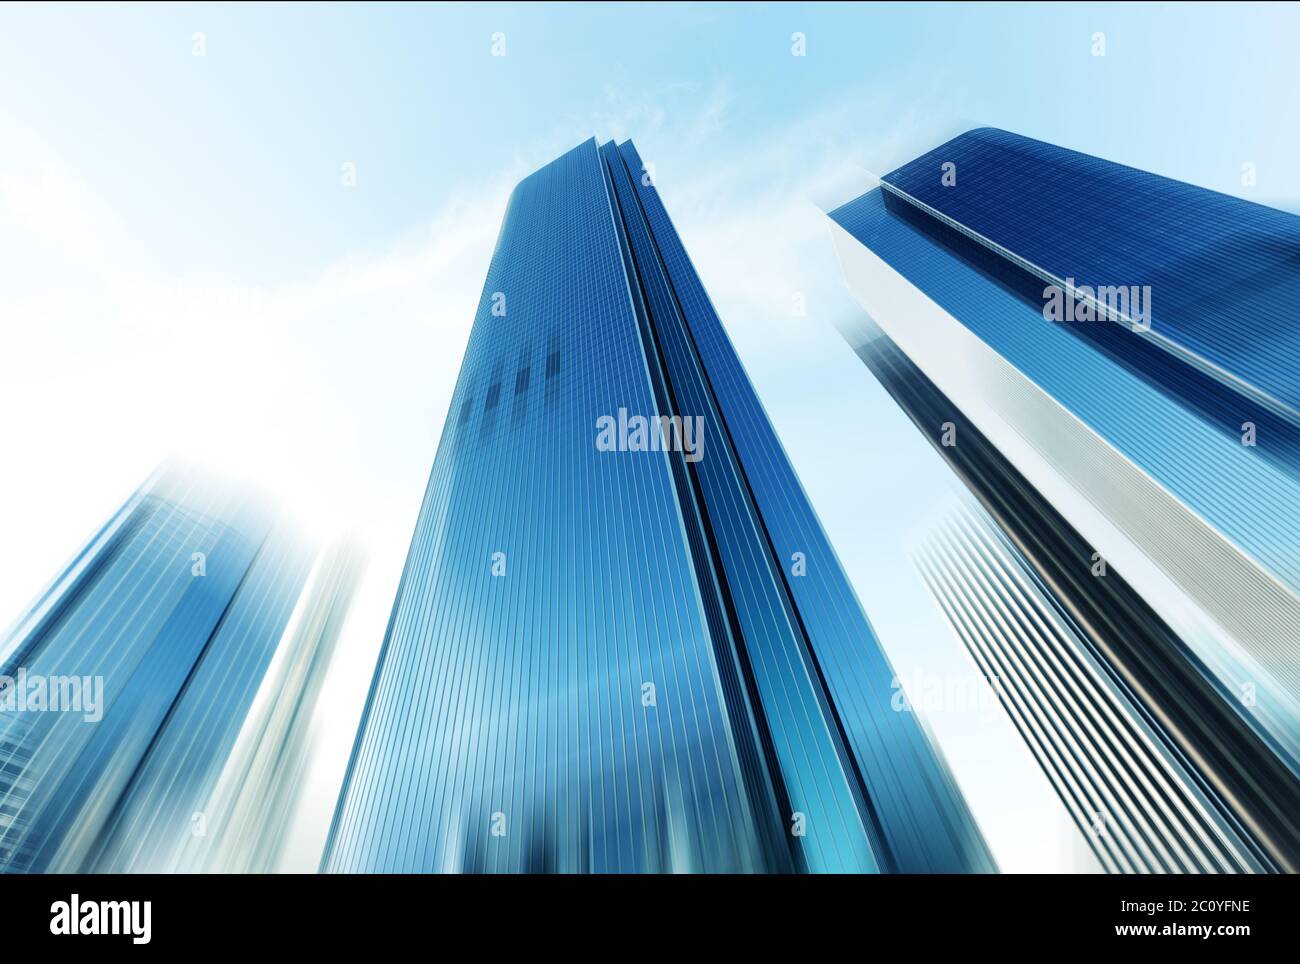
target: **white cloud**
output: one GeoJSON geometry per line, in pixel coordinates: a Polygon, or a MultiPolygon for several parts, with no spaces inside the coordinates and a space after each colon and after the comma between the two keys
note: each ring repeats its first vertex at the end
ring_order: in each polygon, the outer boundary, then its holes
{"type": "MultiPolygon", "coordinates": [[[[432,220],[427,236],[403,239],[386,252],[351,256],[302,281],[266,285],[162,275],[145,244],[28,129],[0,115],[0,262],[5,273],[0,291],[0,441],[8,467],[0,513],[6,544],[0,571],[0,610],[14,611],[33,587],[26,571],[51,572],[91,529],[72,492],[93,487],[115,500],[144,477],[163,452],[182,450],[229,467],[257,468],[258,477],[279,483],[309,515],[349,516],[391,502],[388,480],[430,461],[512,178],[454,200],[432,220]],[[315,504],[302,505],[303,493],[316,493],[315,504]]],[[[100,499],[89,511],[98,518],[106,508],[100,499]]]]}

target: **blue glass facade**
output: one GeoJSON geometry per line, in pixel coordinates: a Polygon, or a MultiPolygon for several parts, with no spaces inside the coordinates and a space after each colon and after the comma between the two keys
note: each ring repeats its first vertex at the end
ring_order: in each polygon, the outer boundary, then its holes
{"type": "MultiPolygon", "coordinates": [[[[1208,695],[1229,717],[1221,733],[1200,735],[1225,747],[1228,727],[1249,728],[1243,743],[1267,758],[1271,784],[1259,776],[1266,764],[1229,779],[1234,753],[1207,770],[1228,807],[1239,805],[1278,867],[1294,868],[1298,827],[1286,806],[1300,769],[1300,677],[1292,649],[1300,630],[1300,386],[1295,374],[1300,328],[1294,323],[1300,217],[986,127],[967,132],[885,175],[879,186],[831,212],[851,287],[918,370],[910,381],[930,383],[985,433],[996,432],[1015,468],[1054,488],[1048,498],[1082,496],[1086,509],[1072,502],[1063,522],[1119,548],[1137,548],[1120,574],[1144,588],[1161,634],[1178,627],[1178,660],[1216,688],[1208,695]],[[1112,311],[1119,288],[1142,299],[1136,310],[1112,311]],[[1062,298],[1086,307],[1056,314],[1062,298]],[[888,294],[872,305],[871,288],[888,294]],[[1053,442],[1068,437],[1069,452],[1053,442]]],[[[1160,680],[1146,690],[1154,711],[1168,724],[1170,707],[1193,691],[1162,690],[1160,680]]],[[[928,409],[934,428],[953,414],[928,409]]],[[[1182,724],[1169,731],[1182,740],[1195,729],[1182,724]]]]}
{"type": "Polygon", "coordinates": [[[832,218],[1097,432],[1296,590],[1300,588],[1300,515],[1275,508],[1300,504],[1300,425],[1264,403],[1265,397],[1289,403],[1296,390],[1292,288],[1300,277],[1288,263],[1300,238],[1300,218],[997,130],[978,128],[930,152],[883,178],[907,196],[877,188],[832,212],[832,218]],[[1080,285],[1150,285],[1151,335],[1165,340],[1155,345],[1118,324],[1053,322],[1044,319],[1044,278],[1013,263],[1008,254],[1080,285]],[[1242,422],[1254,422],[1269,444],[1251,447],[1241,445],[1242,422]],[[1185,364],[1169,345],[1195,352],[1213,364],[1185,364]],[[957,188],[942,186],[942,163],[956,163],[957,188]],[[1243,271],[1274,282],[1242,285],[1243,271]],[[1245,246],[1233,250],[1225,239],[1235,237],[1245,246]]]}
{"type": "Polygon", "coordinates": [[[158,472],[103,527],[0,643],[0,673],[6,689],[0,708],[0,868],[7,871],[125,871],[161,869],[200,827],[195,825],[285,628],[311,565],[312,554],[293,532],[277,524],[253,494],[208,482],[198,471],[170,466],[158,472]],[[51,698],[57,687],[70,696],[73,679],[82,681],[81,712],[67,698],[56,708],[51,698]],[[47,688],[47,699],[36,703],[34,680],[47,688]]]}
{"type": "Polygon", "coordinates": [[[891,709],[894,677],[633,146],[587,142],[520,182],[510,200],[420,514],[323,862],[330,871],[766,871],[987,870],[992,863],[964,804],[914,716],[891,709]],[[597,428],[620,415],[698,420],[697,452],[677,446],[601,448],[597,428]]]}
{"type": "Polygon", "coordinates": [[[884,178],[886,184],[1057,279],[1072,279],[1077,286],[1140,284],[1152,287],[1151,332],[1160,344],[1197,363],[1205,373],[1300,417],[1300,380],[1294,375],[1300,359],[1300,329],[1293,323],[1294,307],[1300,297],[1300,217],[1288,213],[996,129],[975,129],[905,164],[884,178]],[[953,186],[944,185],[943,164],[953,164],[953,186]]]}

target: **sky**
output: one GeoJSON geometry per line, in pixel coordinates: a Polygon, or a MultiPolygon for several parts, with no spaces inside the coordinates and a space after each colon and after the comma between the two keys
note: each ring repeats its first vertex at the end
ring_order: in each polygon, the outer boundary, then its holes
{"type": "MultiPolygon", "coordinates": [[[[633,138],[887,650],[901,674],[965,675],[974,671],[927,598],[908,556],[916,535],[955,497],[951,476],[834,330],[856,308],[843,288],[821,204],[970,126],[991,125],[1290,210],[1300,209],[1300,127],[1293,123],[1300,7],[1092,5],[581,5],[90,6],[0,8],[0,624],[9,622],[165,455],[179,451],[275,486],[289,509],[323,538],[347,530],[365,545],[370,565],[318,715],[318,755],[295,849],[306,866],[328,820],[508,194],[518,179],[587,137],[633,138]]],[[[927,717],[1004,866],[1049,869],[1073,865],[1049,796],[1006,720],[940,710],[927,717]]]]}

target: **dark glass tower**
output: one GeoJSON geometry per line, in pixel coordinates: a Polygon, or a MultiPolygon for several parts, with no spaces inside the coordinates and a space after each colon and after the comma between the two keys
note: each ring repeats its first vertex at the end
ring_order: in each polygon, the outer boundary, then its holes
{"type": "MultiPolygon", "coordinates": [[[[1143,763],[1151,767],[1166,752],[1197,765],[1193,778],[1208,787],[1209,822],[1232,844],[1202,850],[1210,836],[1187,828],[1185,852],[1159,859],[1168,868],[1300,869],[1300,595],[1300,330],[1294,308],[1300,289],[1300,217],[994,128],[973,129],[909,161],[829,215],[846,282],[874,322],[846,333],[859,354],[981,501],[1076,625],[1078,638],[1123,686],[1116,706],[1136,697],[1164,744],[1143,763]]],[[[1048,688],[1039,707],[1053,712],[1063,700],[1048,688]]],[[[1118,785],[1124,795],[1146,786],[1130,774],[1118,785]]]]}
{"type": "Polygon", "coordinates": [[[913,714],[894,710],[895,678],[633,146],[582,144],[521,182],[510,200],[416,528],[322,865],[330,871],[957,871],[993,869],[988,853],[946,769],[913,714]]]}

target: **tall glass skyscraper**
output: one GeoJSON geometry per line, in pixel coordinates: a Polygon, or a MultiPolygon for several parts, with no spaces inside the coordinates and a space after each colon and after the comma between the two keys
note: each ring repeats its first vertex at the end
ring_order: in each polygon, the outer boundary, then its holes
{"type": "MultiPolygon", "coordinates": [[[[1293,644],[1300,636],[1300,473],[1300,328],[1295,323],[1300,217],[1003,131],[983,127],[964,133],[886,174],[864,193],[830,212],[836,246],[850,288],[875,323],[848,333],[860,355],[990,510],[1065,608],[1084,642],[1155,722],[1166,752],[1195,763],[1226,836],[1247,841],[1239,866],[1300,869],[1300,682],[1293,644]]],[[[1179,858],[1162,866],[1213,866],[1220,858],[1179,858]]]]}
{"type": "Polygon", "coordinates": [[[329,871],[984,871],[993,864],[960,795],[915,715],[897,710],[897,681],[750,384],[634,146],[582,144],[519,183],[510,200],[430,478],[323,860],[329,871]]]}
{"type": "Polygon", "coordinates": [[[28,611],[0,640],[0,870],[42,872],[119,872],[176,870],[179,858],[222,821],[208,804],[293,615],[305,618],[298,601],[313,569],[314,551],[295,529],[279,522],[254,492],[211,479],[199,470],[171,464],[156,472],[85,546],[28,611]]]}

